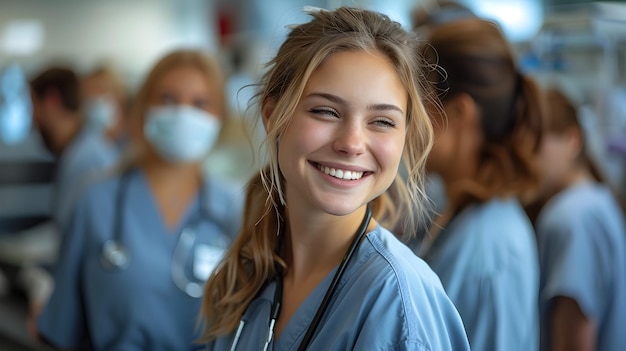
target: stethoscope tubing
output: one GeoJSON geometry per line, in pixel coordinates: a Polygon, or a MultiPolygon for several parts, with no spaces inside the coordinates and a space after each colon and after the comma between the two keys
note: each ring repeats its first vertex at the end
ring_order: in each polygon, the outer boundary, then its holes
{"type": "MultiPolygon", "coordinates": [[[[123,238],[124,204],[129,182],[130,175],[131,171],[126,171],[121,177],[117,191],[115,201],[115,207],[114,230],[112,238],[106,241],[103,246],[102,259],[103,264],[111,268],[122,270],[127,269],[130,263],[131,258],[129,250],[123,244],[123,238]]],[[[194,226],[186,225],[178,235],[177,243],[174,254],[173,261],[178,261],[177,258],[183,255],[182,251],[189,253],[195,241],[196,231],[190,227],[198,227],[202,217],[206,217],[210,219],[209,212],[206,208],[205,191],[204,186],[200,188],[199,198],[200,204],[200,214],[192,222],[194,226]]],[[[185,276],[184,269],[184,256],[179,267],[172,262],[171,276],[174,282],[177,287],[191,297],[198,298],[202,296],[202,287],[199,283],[192,282],[185,276]]]]}
{"type": "MultiPolygon", "coordinates": [[[[299,346],[297,351],[305,351],[310,344],[314,335],[317,330],[322,319],[326,312],[349,263],[353,257],[367,231],[372,216],[372,212],[369,202],[366,206],[366,212],[355,237],[337,269],[320,305],[299,346]]],[[[274,335],[274,327],[280,313],[283,294],[282,270],[277,263],[277,274],[275,280],[275,290],[272,304],[267,337],[263,347],[263,351],[267,351],[274,335]]],[[[236,351],[246,321],[242,318],[235,333],[231,346],[230,351],[236,351]]],[[[280,253],[282,246],[282,239],[277,252],[280,253]]]]}
{"type": "Polygon", "coordinates": [[[365,235],[372,216],[372,211],[369,202],[366,207],[366,213],[359,227],[356,235],[347,252],[342,260],[320,305],[297,351],[305,351],[312,339],[324,315],[330,304],[330,302],[335,293],[340,281],[343,276],[348,264],[354,255],[362,240],[365,235]]]}

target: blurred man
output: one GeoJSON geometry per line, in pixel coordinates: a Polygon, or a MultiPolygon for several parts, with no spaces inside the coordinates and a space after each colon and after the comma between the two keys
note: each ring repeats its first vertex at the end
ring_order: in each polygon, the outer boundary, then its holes
{"type": "Polygon", "coordinates": [[[33,123],[39,132],[46,146],[58,159],[58,169],[55,182],[55,195],[53,207],[53,218],[58,227],[62,230],[67,226],[76,200],[79,194],[91,177],[113,165],[116,161],[119,153],[113,145],[107,141],[101,132],[94,132],[92,128],[87,128],[81,113],[80,94],[80,87],[78,78],[72,70],[64,68],[50,68],[38,75],[31,83],[33,106],[33,123]]]}
{"type": "Polygon", "coordinates": [[[40,265],[54,265],[62,235],[68,226],[76,201],[91,179],[102,173],[116,162],[119,154],[116,147],[106,139],[103,132],[89,127],[82,112],[79,79],[71,69],[63,68],[49,68],[38,75],[30,82],[32,102],[32,123],[46,147],[55,158],[57,164],[53,188],[52,211],[52,222],[45,223],[13,235],[0,238],[0,260],[17,264],[16,284],[27,293],[29,300],[30,317],[28,321],[30,332],[36,336],[34,322],[52,290],[52,278],[40,265]]]}

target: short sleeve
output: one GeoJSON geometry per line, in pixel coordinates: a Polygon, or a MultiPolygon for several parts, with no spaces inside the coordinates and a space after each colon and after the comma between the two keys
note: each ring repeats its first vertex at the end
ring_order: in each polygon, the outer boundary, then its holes
{"type": "Polygon", "coordinates": [[[538,231],[542,286],[540,298],[544,304],[556,297],[562,296],[575,300],[585,315],[591,318],[597,318],[601,312],[599,302],[603,300],[603,291],[607,291],[606,277],[611,275],[606,269],[611,269],[606,261],[606,255],[611,249],[600,247],[607,244],[602,239],[601,226],[593,224],[593,218],[583,215],[571,215],[566,217],[556,216],[545,218],[539,222],[538,231]]]}
{"type": "Polygon", "coordinates": [[[81,291],[81,264],[85,239],[87,212],[83,202],[73,216],[69,230],[64,234],[59,256],[59,260],[54,268],[53,274],[55,285],[53,292],[38,321],[38,331],[48,341],[58,348],[78,349],[85,338],[86,333],[85,326],[85,316],[83,304],[83,297],[81,291]]]}

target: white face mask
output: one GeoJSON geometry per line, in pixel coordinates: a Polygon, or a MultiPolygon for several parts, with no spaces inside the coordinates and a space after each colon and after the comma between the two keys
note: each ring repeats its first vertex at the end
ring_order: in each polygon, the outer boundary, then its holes
{"type": "Polygon", "coordinates": [[[91,98],[86,103],[85,110],[88,126],[94,129],[103,130],[112,126],[115,120],[117,109],[115,103],[110,98],[104,97],[91,98]]]}
{"type": "Polygon", "coordinates": [[[193,162],[200,161],[211,149],[217,140],[221,127],[221,121],[216,117],[205,111],[186,105],[176,105],[174,106],[164,106],[151,108],[148,113],[146,122],[144,126],[144,133],[147,140],[164,159],[171,162],[193,162]]]}

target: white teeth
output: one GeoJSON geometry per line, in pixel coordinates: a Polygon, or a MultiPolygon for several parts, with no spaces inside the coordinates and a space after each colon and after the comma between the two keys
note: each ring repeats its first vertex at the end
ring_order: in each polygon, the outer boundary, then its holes
{"type": "Polygon", "coordinates": [[[318,169],[324,173],[329,175],[340,179],[351,180],[357,180],[363,177],[363,172],[351,171],[331,168],[329,167],[318,165],[318,169]]]}

